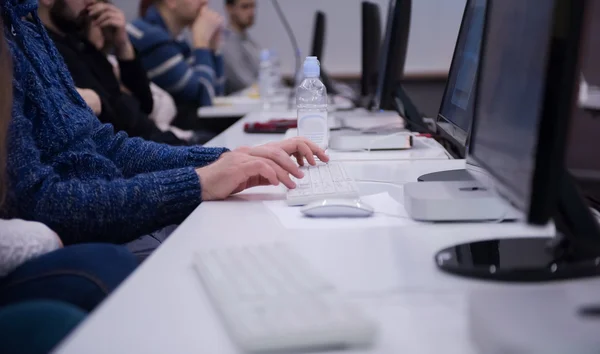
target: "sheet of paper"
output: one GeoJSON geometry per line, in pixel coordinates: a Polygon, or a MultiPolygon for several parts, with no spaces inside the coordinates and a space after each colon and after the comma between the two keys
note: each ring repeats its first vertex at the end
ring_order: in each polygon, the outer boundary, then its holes
{"type": "Polygon", "coordinates": [[[301,212],[301,207],[289,207],[284,200],[264,201],[264,205],[277,217],[282,225],[288,229],[349,229],[397,226],[417,224],[418,223],[409,218],[402,204],[399,203],[386,192],[367,196],[361,196],[361,200],[374,208],[375,212],[373,216],[365,218],[317,218],[305,217],[301,212]]]}

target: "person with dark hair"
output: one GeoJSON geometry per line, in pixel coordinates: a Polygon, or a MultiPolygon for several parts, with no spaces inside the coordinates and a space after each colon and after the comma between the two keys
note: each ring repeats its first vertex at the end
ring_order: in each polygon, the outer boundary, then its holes
{"type": "Polygon", "coordinates": [[[156,0],[148,7],[144,16],[135,20],[127,27],[132,43],[138,51],[149,78],[172,95],[179,105],[211,106],[214,96],[223,94],[224,79],[223,74],[223,60],[220,53],[222,17],[217,13],[208,7],[208,0],[156,0]],[[190,29],[191,45],[180,37],[185,29],[190,29]]]}
{"type": "Polygon", "coordinates": [[[226,8],[229,20],[228,26],[224,33],[223,56],[224,60],[226,84],[226,92],[230,93],[242,90],[252,85],[257,82],[258,78],[260,62],[260,46],[248,35],[248,30],[255,23],[256,0],[226,0],[226,8]]]}
{"type": "MultiPolygon", "coordinates": [[[[0,219],[0,347],[3,353],[47,353],[84,319],[86,313],[91,311],[113,291],[137,266],[135,257],[122,246],[104,244],[91,244],[63,247],[60,237],[48,227],[40,223],[14,219],[0,219]]],[[[3,201],[6,195],[14,194],[13,190],[7,191],[9,184],[5,177],[7,134],[11,119],[12,93],[12,66],[10,54],[4,38],[4,24],[0,17],[0,216],[5,213],[3,201]]]]}
{"type": "Polygon", "coordinates": [[[146,16],[147,10],[157,1],[155,0],[140,0],[140,3],[138,11],[138,16],[143,18],[144,17],[146,16]]]}
{"type": "MultiPolygon", "coordinates": [[[[63,58],[77,87],[91,90],[99,96],[101,104],[100,121],[113,124],[116,131],[124,131],[130,136],[173,145],[187,145],[188,141],[181,140],[172,133],[161,131],[147,115],[153,110],[153,101],[148,79],[125,30],[126,22],[123,12],[112,4],[100,1],[90,5],[83,16],[76,16],[66,0],[39,0],[38,13],[49,34],[63,58]],[[87,26],[97,26],[103,33],[101,48],[97,48],[85,38],[87,26]],[[112,52],[117,57],[124,85],[132,94],[124,93],[105,52],[112,52]]],[[[208,135],[199,140],[195,139],[191,143],[206,143],[213,135],[208,135]]]]}
{"type": "MultiPolygon", "coordinates": [[[[0,5],[0,12],[11,30],[5,35],[11,50],[14,66],[12,123],[8,140],[8,173],[11,189],[7,199],[7,212],[10,216],[42,222],[58,233],[65,245],[93,242],[125,243],[142,260],[159,246],[170,230],[159,232],[162,228],[181,223],[201,202],[224,199],[233,194],[255,186],[284,184],[288,189],[296,187],[289,174],[301,179],[304,175],[289,156],[294,156],[299,164],[304,164],[305,159],[314,165],[316,156],[323,162],[329,161],[324,151],[306,139],[300,137],[250,148],[240,148],[230,152],[227,148],[175,147],[128,137],[125,133],[115,133],[110,125],[100,123],[75,89],[70,75],[37,14],[37,0],[4,0],[0,5]]],[[[89,0],[65,0],[74,14],[82,14],[93,1],[89,0]]]]}

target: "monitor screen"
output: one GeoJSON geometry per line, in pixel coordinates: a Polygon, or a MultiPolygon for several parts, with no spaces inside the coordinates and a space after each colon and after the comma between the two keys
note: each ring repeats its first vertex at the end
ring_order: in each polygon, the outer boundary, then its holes
{"type": "MultiPolygon", "coordinates": [[[[582,101],[575,109],[570,125],[570,131],[568,143],[566,163],[568,168],[577,181],[582,191],[595,208],[600,208],[600,160],[598,152],[600,148],[600,112],[589,107],[582,101]]],[[[600,40],[600,36],[596,35],[600,32],[600,1],[591,1],[586,11],[589,20],[587,24],[582,47],[581,75],[589,87],[600,87],[600,40]]]]}
{"type": "Polygon", "coordinates": [[[484,26],[487,0],[468,0],[457,41],[446,88],[438,116],[437,125],[440,133],[449,138],[463,150],[466,143],[467,137],[471,124],[474,106],[476,81],[482,37],[484,26]]]}
{"type": "Polygon", "coordinates": [[[378,70],[378,76],[376,94],[376,101],[380,101],[383,94],[386,72],[387,64],[390,48],[392,33],[395,8],[396,4],[396,0],[389,0],[388,11],[386,23],[386,28],[380,52],[378,70]]]}
{"type": "Polygon", "coordinates": [[[377,87],[373,103],[374,109],[388,110],[392,110],[396,108],[394,103],[396,89],[403,76],[409,37],[412,8],[412,0],[390,0],[388,10],[385,35],[383,40],[379,58],[378,75],[377,87]]]}
{"type": "MultiPolygon", "coordinates": [[[[380,9],[378,5],[367,1],[363,1],[362,6],[362,66],[361,89],[361,96],[371,100],[374,95],[377,83],[379,56],[382,41],[381,36],[381,20],[380,9]]],[[[368,106],[369,102],[364,106],[368,106]]]]}
{"type": "Polygon", "coordinates": [[[469,156],[495,180],[494,187],[501,188],[499,192],[523,210],[529,209],[536,158],[539,128],[543,109],[547,67],[552,31],[555,1],[548,1],[501,0],[503,1],[489,1],[479,74],[473,128],[469,149],[469,156]]]}

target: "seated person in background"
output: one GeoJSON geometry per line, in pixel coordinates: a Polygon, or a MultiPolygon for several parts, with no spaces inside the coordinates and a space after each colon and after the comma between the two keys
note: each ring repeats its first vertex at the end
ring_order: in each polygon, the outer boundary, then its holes
{"type": "Polygon", "coordinates": [[[240,91],[252,85],[257,82],[258,78],[260,62],[260,48],[256,42],[249,36],[248,29],[253,26],[255,20],[256,0],[226,0],[226,8],[229,18],[228,28],[224,31],[223,56],[224,61],[226,82],[225,87],[227,93],[240,91]]]}
{"type": "MultiPolygon", "coordinates": [[[[224,199],[233,194],[258,185],[280,185],[296,188],[289,174],[301,179],[303,174],[289,156],[294,156],[301,165],[305,159],[315,165],[314,155],[326,162],[329,158],[315,145],[302,137],[250,148],[242,148],[229,152],[226,148],[175,147],[127,137],[124,133],[115,133],[110,125],[100,123],[75,89],[71,76],[38,17],[36,0],[5,0],[0,3],[0,13],[13,30],[4,34],[10,46],[14,64],[12,125],[9,131],[8,174],[11,190],[7,199],[6,212],[7,216],[42,222],[58,233],[65,245],[92,242],[107,242],[125,244],[141,258],[147,256],[167,234],[143,236],[184,220],[201,202],[224,199]]],[[[74,14],[82,14],[89,4],[88,0],[66,0],[74,14]]]]}
{"type": "MultiPolygon", "coordinates": [[[[215,133],[209,131],[187,130],[174,126],[176,119],[181,116],[184,120],[189,118],[178,113],[178,108],[170,94],[152,82],[150,82],[150,89],[152,94],[153,104],[152,112],[148,116],[162,132],[171,132],[180,139],[189,143],[190,145],[203,144],[214,137],[215,133]]],[[[88,40],[98,48],[101,48],[104,44],[104,36],[101,30],[96,26],[90,25],[88,33],[88,40]]],[[[132,95],[131,91],[121,82],[121,76],[119,63],[117,58],[111,54],[107,58],[113,66],[114,73],[121,84],[121,89],[125,94],[132,95]]],[[[191,118],[190,126],[198,128],[198,123],[197,114],[194,108],[194,112],[190,112],[191,118]]],[[[84,100],[88,101],[82,93],[84,100]]],[[[179,122],[183,121],[179,118],[179,122]]]]}
{"type": "MultiPolygon", "coordinates": [[[[116,131],[123,131],[131,136],[172,145],[187,145],[186,141],[179,139],[170,132],[163,132],[147,117],[153,108],[153,101],[145,71],[138,59],[125,29],[126,22],[124,14],[115,6],[102,2],[93,3],[82,16],[72,11],[71,0],[39,0],[39,16],[62,56],[77,87],[93,90],[100,98],[102,108],[98,116],[101,122],[113,124],[116,131]],[[123,82],[133,95],[124,94],[121,90],[121,86],[105,53],[87,40],[84,35],[88,21],[90,26],[103,32],[110,36],[97,45],[105,51],[114,51],[123,75],[123,82]]],[[[83,99],[90,105],[86,96],[82,95],[83,99]]]]}
{"type": "Polygon", "coordinates": [[[132,42],[139,54],[150,79],[173,96],[177,104],[194,104],[195,107],[212,105],[213,98],[223,93],[224,80],[223,75],[223,60],[219,52],[222,22],[222,17],[207,6],[208,0],[143,0],[152,2],[143,17],[132,22],[127,28],[132,42]],[[185,29],[189,29],[191,33],[191,46],[180,37],[185,29]]]}

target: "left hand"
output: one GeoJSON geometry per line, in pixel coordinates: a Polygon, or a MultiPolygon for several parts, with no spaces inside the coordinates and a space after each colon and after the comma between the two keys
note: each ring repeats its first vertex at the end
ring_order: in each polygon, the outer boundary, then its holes
{"type": "Polygon", "coordinates": [[[298,165],[303,167],[305,158],[310,165],[316,165],[315,155],[321,162],[328,162],[329,158],[324,151],[311,141],[303,137],[297,137],[254,147],[242,147],[234,150],[234,151],[248,154],[252,156],[265,158],[273,161],[288,173],[296,176],[301,175],[298,165]],[[297,165],[289,157],[294,155],[297,165]]]}
{"type": "Polygon", "coordinates": [[[89,16],[93,19],[93,23],[103,29],[110,29],[112,33],[112,38],[107,38],[107,40],[111,40],[114,44],[117,56],[119,59],[130,60],[134,58],[135,54],[133,47],[129,39],[126,29],[127,22],[124,13],[117,7],[108,3],[98,2],[89,6],[89,16]]]}

